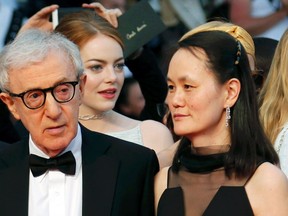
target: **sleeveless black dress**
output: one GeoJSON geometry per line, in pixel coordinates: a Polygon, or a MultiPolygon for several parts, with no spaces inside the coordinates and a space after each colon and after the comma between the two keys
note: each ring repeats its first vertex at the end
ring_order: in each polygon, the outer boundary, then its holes
{"type": "Polygon", "coordinates": [[[206,155],[192,155],[189,153],[181,157],[179,163],[181,163],[180,170],[176,173],[170,168],[168,172],[168,177],[167,188],[163,193],[159,201],[157,211],[157,216],[241,216],[254,216],[245,188],[245,186],[251,177],[240,179],[235,178],[232,171],[232,175],[229,179],[225,174],[223,157],[225,157],[225,153],[221,153],[206,155]]]}
{"type": "MultiPolygon", "coordinates": [[[[244,187],[230,187],[221,187],[208,206],[202,215],[205,216],[253,216],[253,212],[251,207],[244,187]]],[[[161,198],[159,202],[157,216],[182,216],[186,215],[185,210],[183,194],[181,187],[174,188],[170,188],[166,189],[161,198]]]]}

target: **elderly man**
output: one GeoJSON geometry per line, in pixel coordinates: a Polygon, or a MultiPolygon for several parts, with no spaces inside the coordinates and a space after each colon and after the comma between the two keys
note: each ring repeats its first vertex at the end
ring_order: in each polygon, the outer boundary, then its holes
{"type": "Polygon", "coordinates": [[[58,34],[45,32],[38,30],[27,30],[18,36],[13,43],[5,47],[0,56],[0,87],[2,91],[0,96],[16,119],[20,119],[29,132],[29,137],[0,152],[0,216],[35,215],[65,215],[69,216],[104,215],[126,216],[139,215],[154,215],[153,177],[158,170],[158,163],[155,153],[150,149],[102,134],[90,131],[78,124],[78,109],[81,102],[81,92],[86,79],[78,49],[74,44],[58,34]]]}

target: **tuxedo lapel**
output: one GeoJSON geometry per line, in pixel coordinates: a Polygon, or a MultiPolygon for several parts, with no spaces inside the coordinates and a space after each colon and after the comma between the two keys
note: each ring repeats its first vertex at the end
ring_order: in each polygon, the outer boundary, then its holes
{"type": "MultiPolygon", "coordinates": [[[[28,155],[29,157],[28,150],[28,142],[24,141],[19,147],[18,145],[16,151],[9,151],[5,152],[7,159],[7,168],[1,170],[1,174],[0,185],[1,190],[0,201],[1,215],[20,215],[24,216],[28,215],[28,204],[29,182],[29,176],[28,155]],[[10,152],[13,152],[13,154],[10,155],[10,152]]],[[[15,146],[11,146],[11,148],[17,147],[15,146]]]]}
{"type": "Polygon", "coordinates": [[[107,139],[107,136],[97,133],[91,133],[86,129],[82,127],[82,161],[83,183],[83,216],[92,216],[96,215],[107,216],[111,215],[112,206],[113,202],[114,192],[116,186],[119,163],[119,161],[113,158],[106,155],[107,150],[110,148],[111,144],[107,139]]]}

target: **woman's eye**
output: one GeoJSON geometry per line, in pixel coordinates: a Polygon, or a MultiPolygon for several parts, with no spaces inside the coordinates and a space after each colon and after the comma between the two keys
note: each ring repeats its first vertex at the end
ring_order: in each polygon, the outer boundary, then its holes
{"type": "Polygon", "coordinates": [[[174,89],[174,86],[172,85],[168,85],[168,88],[170,91],[174,89]]]}
{"type": "Polygon", "coordinates": [[[118,63],[120,64],[116,64],[115,67],[116,70],[121,71],[124,69],[125,64],[123,63],[118,63]]]}
{"type": "Polygon", "coordinates": [[[184,89],[187,89],[194,88],[190,85],[186,85],[188,84],[184,85],[184,89]]]}
{"type": "Polygon", "coordinates": [[[89,68],[93,71],[98,71],[103,69],[101,65],[93,65],[95,66],[92,66],[89,68]]]}

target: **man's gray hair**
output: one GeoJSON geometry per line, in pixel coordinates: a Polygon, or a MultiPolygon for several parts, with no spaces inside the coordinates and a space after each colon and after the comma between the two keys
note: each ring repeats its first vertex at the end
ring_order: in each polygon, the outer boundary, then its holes
{"type": "Polygon", "coordinates": [[[18,35],[14,41],[10,44],[6,45],[0,54],[0,89],[4,92],[8,88],[9,80],[9,70],[18,70],[22,68],[26,67],[32,64],[43,61],[48,55],[51,51],[55,51],[67,56],[67,61],[71,61],[75,69],[77,78],[78,78],[82,75],[84,70],[83,65],[78,47],[72,42],[65,38],[64,36],[54,32],[48,32],[35,29],[31,29],[24,32],[18,35]]]}

